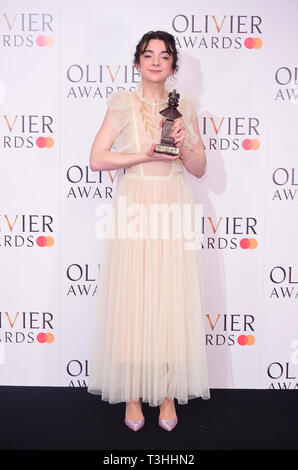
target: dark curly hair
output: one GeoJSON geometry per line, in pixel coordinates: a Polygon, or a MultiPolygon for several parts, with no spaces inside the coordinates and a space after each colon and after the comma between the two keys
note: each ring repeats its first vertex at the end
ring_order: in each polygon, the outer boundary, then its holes
{"type": "Polygon", "coordinates": [[[177,60],[178,62],[178,54],[175,43],[175,39],[173,35],[167,32],[163,31],[150,31],[145,33],[137,45],[136,50],[134,56],[134,64],[140,64],[140,56],[146,49],[150,40],[155,39],[163,40],[167,51],[173,58],[173,62],[172,67],[175,73],[178,69],[177,60]]]}

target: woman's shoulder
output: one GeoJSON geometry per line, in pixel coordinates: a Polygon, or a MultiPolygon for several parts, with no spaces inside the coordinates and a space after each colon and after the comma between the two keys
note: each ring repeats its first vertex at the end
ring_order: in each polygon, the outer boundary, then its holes
{"type": "Polygon", "coordinates": [[[193,94],[187,92],[185,93],[181,93],[180,96],[179,102],[178,109],[182,114],[184,116],[184,120],[186,121],[193,122],[197,117],[201,107],[201,103],[199,99],[193,94]]]}
{"type": "Polygon", "coordinates": [[[108,96],[107,100],[107,104],[109,108],[119,110],[123,110],[129,107],[130,105],[130,98],[131,92],[130,92],[123,88],[120,88],[115,90],[108,96]]]}
{"type": "Polygon", "coordinates": [[[188,93],[183,95],[182,92],[180,97],[178,109],[182,115],[182,119],[185,125],[186,130],[186,134],[184,144],[187,147],[191,149],[195,146],[199,139],[198,134],[194,130],[194,122],[198,115],[198,111],[200,106],[200,102],[195,96],[188,93]]]}
{"type": "Polygon", "coordinates": [[[194,97],[196,96],[189,93],[181,93],[179,101],[179,106],[185,108],[194,112],[199,109],[200,105],[198,98],[194,97]]]}

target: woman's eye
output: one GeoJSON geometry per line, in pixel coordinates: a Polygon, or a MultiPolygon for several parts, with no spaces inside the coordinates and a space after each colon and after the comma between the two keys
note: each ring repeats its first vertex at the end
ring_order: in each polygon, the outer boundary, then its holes
{"type": "MultiPolygon", "coordinates": [[[[151,55],[146,54],[145,53],[144,58],[151,58],[151,55]]],[[[162,59],[169,60],[169,57],[167,56],[163,56],[162,59]]]]}

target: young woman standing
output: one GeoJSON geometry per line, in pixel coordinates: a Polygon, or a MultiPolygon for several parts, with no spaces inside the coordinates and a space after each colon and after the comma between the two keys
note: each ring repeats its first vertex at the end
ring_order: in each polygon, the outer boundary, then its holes
{"type": "Polygon", "coordinates": [[[150,31],[144,35],[136,47],[133,63],[141,75],[141,81],[135,91],[118,90],[110,95],[106,115],[93,143],[90,155],[90,166],[93,171],[125,168],[125,173],[120,177],[113,202],[116,224],[115,237],[105,241],[105,259],[103,264],[102,279],[96,302],[95,321],[88,387],[88,392],[101,395],[103,400],[113,403],[126,402],[125,424],[135,431],[141,429],[145,421],[141,406],[143,401],[154,407],[160,407],[158,424],[170,432],[178,422],[174,399],[180,404],[187,404],[189,399],[197,398],[210,399],[206,356],[203,311],[197,253],[193,250],[185,248],[185,236],[173,237],[174,228],[170,229],[167,238],[162,235],[163,220],[160,214],[153,221],[150,210],[153,205],[182,208],[184,204],[193,204],[192,193],[183,173],[184,167],[191,173],[199,178],[205,173],[206,157],[193,102],[180,96],[178,110],[183,116],[173,124],[172,135],[180,155],[174,156],[154,152],[155,145],[160,142],[162,128],[160,111],[168,106],[167,79],[177,71],[177,52],[174,38],[171,34],[161,31],[150,31]],[[119,221],[125,214],[134,215],[134,221],[126,221],[125,238],[119,221]],[[155,238],[149,235],[150,229],[156,228],[156,220],[158,227],[155,238]],[[142,235],[135,236],[136,228],[142,231],[142,235]],[[141,215],[137,212],[142,207],[141,215]]]}

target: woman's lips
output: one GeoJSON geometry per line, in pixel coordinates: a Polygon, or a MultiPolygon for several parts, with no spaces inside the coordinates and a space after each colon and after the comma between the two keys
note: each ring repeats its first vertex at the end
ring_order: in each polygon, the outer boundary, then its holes
{"type": "Polygon", "coordinates": [[[161,71],[157,70],[150,70],[150,72],[154,73],[158,73],[161,71]]]}

